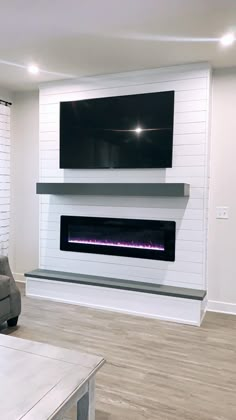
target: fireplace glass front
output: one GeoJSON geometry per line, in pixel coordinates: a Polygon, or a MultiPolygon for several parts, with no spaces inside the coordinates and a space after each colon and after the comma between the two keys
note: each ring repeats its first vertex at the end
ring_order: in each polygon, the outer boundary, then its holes
{"type": "Polygon", "coordinates": [[[111,255],[158,260],[175,261],[175,221],[166,221],[131,219],[73,216],[61,216],[60,250],[79,252],[111,255]]]}

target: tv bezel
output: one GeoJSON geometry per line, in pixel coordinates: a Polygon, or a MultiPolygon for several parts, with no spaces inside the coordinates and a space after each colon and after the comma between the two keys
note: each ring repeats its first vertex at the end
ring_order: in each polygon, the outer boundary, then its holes
{"type": "Polygon", "coordinates": [[[108,96],[104,97],[85,98],[78,100],[60,101],[59,116],[59,169],[82,170],[139,170],[146,170],[165,169],[173,167],[173,151],[174,129],[175,107],[175,90],[165,90],[167,91],[137,93],[133,94],[115,95],[108,96]],[[109,167],[111,166],[98,167],[90,166],[86,167],[68,166],[62,165],[61,160],[62,151],[61,150],[61,104],[66,103],[71,103],[85,101],[91,101],[99,99],[103,100],[104,99],[108,98],[127,97],[139,95],[145,95],[158,94],[158,93],[162,94],[169,93],[173,93],[173,116],[172,137],[172,141],[170,165],[163,164],[163,166],[159,165],[159,166],[136,167],[126,166],[128,167],[121,166],[109,167]]]}

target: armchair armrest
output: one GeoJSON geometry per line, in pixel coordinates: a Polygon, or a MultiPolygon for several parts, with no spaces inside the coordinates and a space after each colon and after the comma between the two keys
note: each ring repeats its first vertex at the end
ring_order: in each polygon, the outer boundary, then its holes
{"type": "Polygon", "coordinates": [[[8,276],[9,277],[12,279],[13,279],[13,276],[10,267],[9,263],[8,258],[7,256],[0,256],[0,275],[8,276]]]}
{"type": "Polygon", "coordinates": [[[10,295],[10,279],[9,277],[4,275],[0,275],[0,301],[4,299],[10,295]]]}

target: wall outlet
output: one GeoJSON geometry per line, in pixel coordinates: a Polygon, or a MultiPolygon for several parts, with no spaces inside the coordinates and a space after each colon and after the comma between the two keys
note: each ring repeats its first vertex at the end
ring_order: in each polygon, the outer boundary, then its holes
{"type": "Polygon", "coordinates": [[[229,208],[227,207],[216,207],[216,218],[219,219],[228,219],[229,217],[229,208]]]}

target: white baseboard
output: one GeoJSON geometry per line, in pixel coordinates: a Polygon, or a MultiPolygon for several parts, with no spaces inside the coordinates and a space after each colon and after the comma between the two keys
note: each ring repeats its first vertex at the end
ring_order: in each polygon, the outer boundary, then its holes
{"type": "Polygon", "coordinates": [[[209,300],[208,303],[207,307],[207,311],[217,312],[221,313],[230,314],[236,315],[236,304],[232,303],[215,301],[209,300]]]}
{"type": "Polygon", "coordinates": [[[13,276],[16,282],[22,283],[26,283],[25,277],[23,273],[13,273],[13,276]]]}
{"type": "Polygon", "coordinates": [[[152,294],[102,287],[74,283],[62,282],[46,279],[26,277],[26,296],[35,297],[50,300],[77,305],[91,307],[99,309],[112,311],[159,319],[174,322],[200,326],[204,313],[205,301],[181,298],[152,294]]]}

